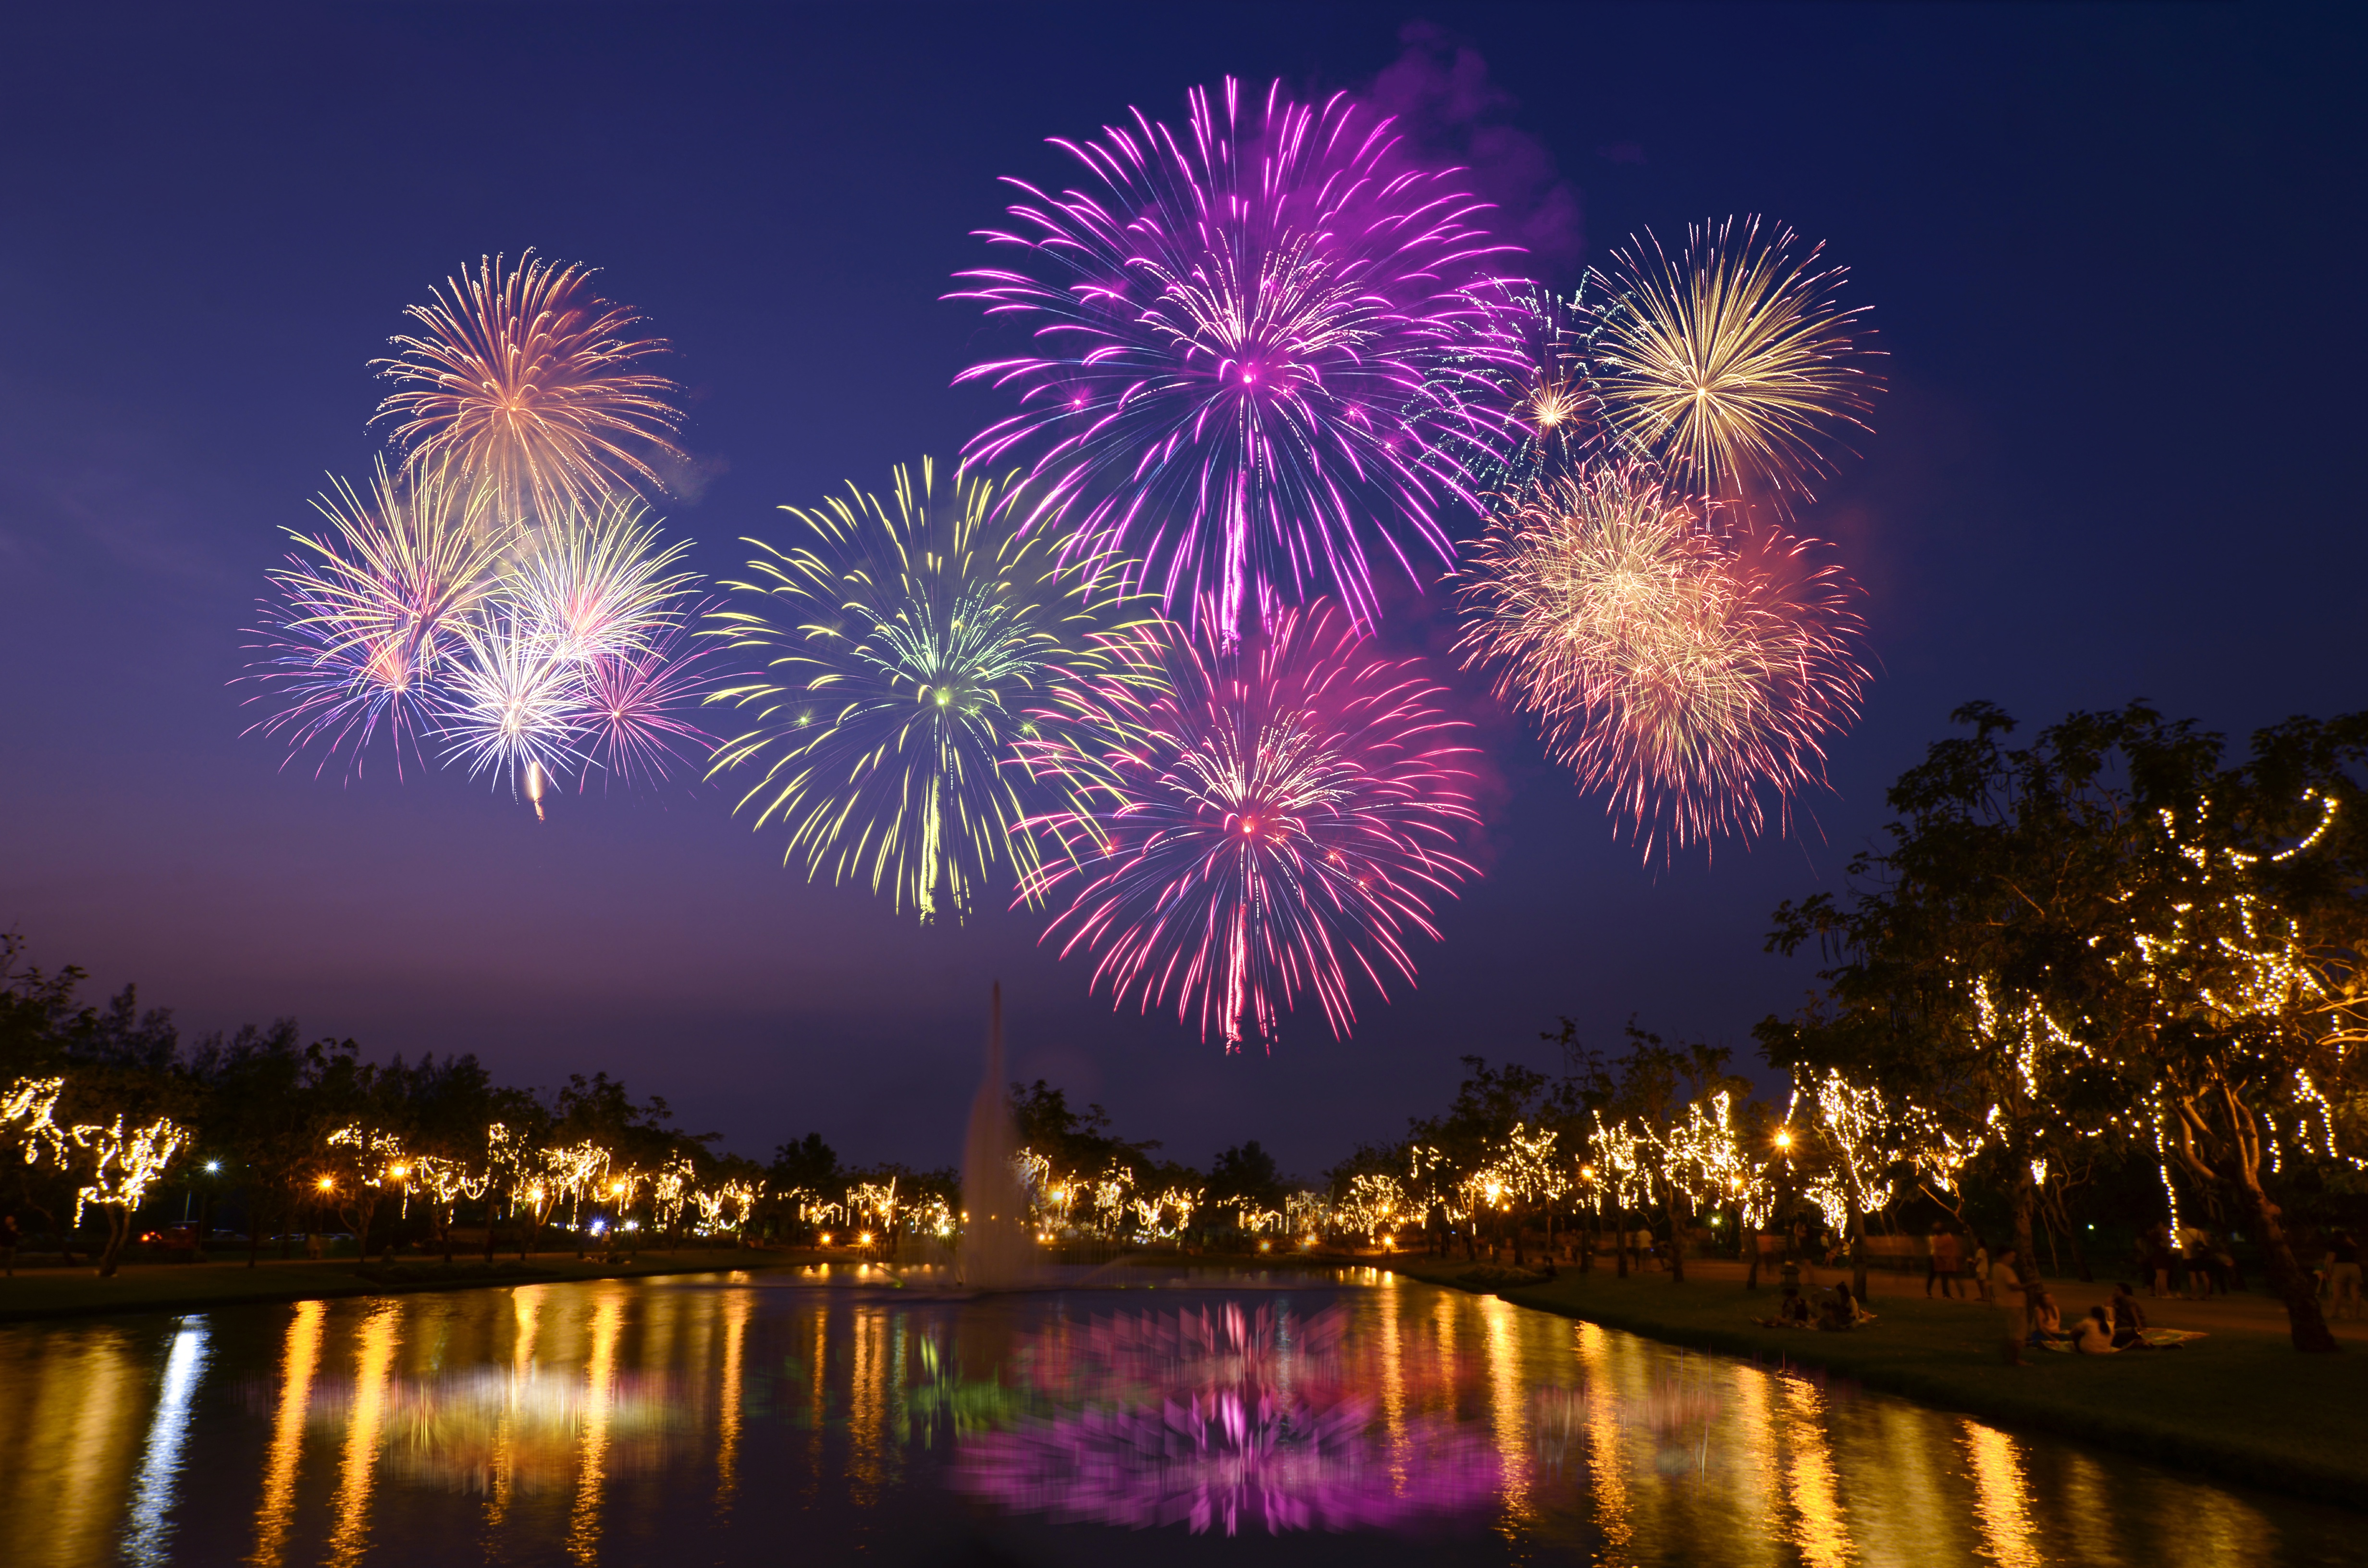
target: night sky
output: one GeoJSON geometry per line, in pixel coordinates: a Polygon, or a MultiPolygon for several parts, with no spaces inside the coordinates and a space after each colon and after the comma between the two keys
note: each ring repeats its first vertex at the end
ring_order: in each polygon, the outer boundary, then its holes
{"type": "MultiPolygon", "coordinates": [[[[1608,1046],[1624,1019],[1750,1051],[1750,1024],[1798,1003],[1814,968],[1760,951],[1773,905],[1826,886],[1883,824],[1882,790],[1975,697],[2036,722],[2140,696],[2226,731],[2368,705],[2362,679],[2362,38],[2344,14],[2193,8],[1404,7],[14,7],[0,27],[0,924],[203,1030],[284,1015],[379,1053],[470,1051],[518,1083],[605,1068],[749,1154],[818,1128],[850,1159],[952,1163],[995,977],[1005,982],[1015,1073],[1050,1078],[1188,1162],[1255,1136],[1307,1176],[1445,1101],[1468,1053],[1554,1061],[1537,1036],[1565,1013],[1608,1046]],[[1167,1018],[1112,1013],[1019,914],[924,932],[860,889],[806,885],[710,786],[558,800],[549,823],[460,772],[321,778],[245,727],[242,627],[325,472],[360,478],[381,442],[364,425],[384,388],[365,371],[410,301],[487,250],[583,259],[674,343],[705,488],[664,508],[706,573],[731,574],[744,533],[786,537],[775,508],[958,446],[1004,404],[951,379],[1001,339],[945,293],[1001,209],[996,176],[1064,177],[1047,136],[1087,136],[1132,106],[1179,119],[1186,88],[1225,76],[1368,93],[1391,67],[1420,135],[1443,156],[1474,154],[1562,280],[1636,230],[1756,210],[1828,242],[1889,356],[1873,435],[1806,517],[1866,586],[1877,679],[1794,836],[1651,868],[1465,676],[1452,679],[1497,770],[1480,881],[1448,908],[1412,994],[1361,999],[1349,1041],[1304,1011],[1271,1054],[1230,1058],[1167,1018]]],[[[1438,647],[1452,625],[1438,592],[1399,605],[1392,638],[1438,647]]]]}

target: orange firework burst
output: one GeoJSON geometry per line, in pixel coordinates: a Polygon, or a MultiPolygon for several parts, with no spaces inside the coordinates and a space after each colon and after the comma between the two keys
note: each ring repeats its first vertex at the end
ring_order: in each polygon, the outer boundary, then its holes
{"type": "Polygon", "coordinates": [[[1854,591],[1837,567],[1816,564],[1812,543],[1757,527],[1722,534],[1693,502],[1667,489],[1648,468],[1629,465],[1592,470],[1530,491],[1490,525],[1461,591],[1474,619],[1460,644],[1467,665],[1492,665],[1497,694],[1538,721],[1552,752],[1590,787],[1607,790],[1650,854],[1725,834],[1750,836],[1765,827],[1770,796],[1781,816],[1800,787],[1823,780],[1825,739],[1854,719],[1866,674],[1856,654],[1861,625],[1849,605],[1854,591]]]}
{"type": "Polygon", "coordinates": [[[1763,238],[1758,219],[1691,228],[1682,262],[1673,262],[1654,240],[1615,253],[1596,341],[1594,382],[1623,442],[1711,494],[1732,494],[1754,480],[1776,492],[1803,490],[1806,479],[1824,468],[1823,439],[1839,424],[1859,425],[1876,383],[1861,366],[1850,334],[1860,312],[1841,308],[1836,296],[1845,270],[1819,266],[1822,245],[1801,250],[1792,231],[1778,226],[1763,238]]]}
{"type": "Polygon", "coordinates": [[[491,485],[505,519],[550,515],[623,487],[662,487],[648,455],[681,456],[671,441],[682,416],[668,400],[677,384],[633,367],[667,347],[665,339],[628,335],[643,318],[593,293],[588,268],[538,259],[529,248],[514,267],[499,256],[482,259],[478,274],[453,278],[427,303],[405,310],[423,330],[393,337],[400,356],[372,362],[401,389],[385,397],[373,419],[395,419],[393,439],[404,452],[406,465],[450,461],[472,481],[491,485]]]}

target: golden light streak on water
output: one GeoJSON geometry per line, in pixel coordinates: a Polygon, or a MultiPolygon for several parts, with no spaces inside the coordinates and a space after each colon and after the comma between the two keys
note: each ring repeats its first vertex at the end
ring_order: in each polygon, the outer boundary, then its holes
{"type": "Polygon", "coordinates": [[[622,1299],[612,1290],[598,1300],[593,1320],[577,1488],[570,1520],[566,1549],[573,1561],[587,1565],[598,1562],[601,1505],[609,1429],[615,1397],[616,1354],[622,1324],[622,1299]]]}
{"type": "Polygon", "coordinates": [[[827,1314],[825,1309],[818,1305],[812,1310],[813,1336],[808,1363],[811,1397],[807,1426],[811,1435],[808,1476],[808,1496],[815,1495],[823,1471],[827,1414],[827,1314]]]}
{"type": "Polygon", "coordinates": [[[1966,1517],[1961,1501],[1949,1496],[1935,1461],[1932,1420],[1925,1412],[1855,1403],[1835,1408],[1833,1422],[1854,1540],[1862,1557],[1871,1563],[1914,1562],[1964,1552],[1968,1544],[1954,1527],[1966,1517]]]}
{"type": "Polygon", "coordinates": [[[321,1301],[300,1301],[289,1324],[282,1361],[280,1395],[275,1414],[272,1440],[266,1461],[264,1488],[256,1514],[256,1544],[245,1561],[256,1568],[278,1568],[289,1531],[312,1385],[317,1370],[326,1304],[321,1301]]]}
{"type": "Polygon", "coordinates": [[[1587,1420],[1590,1489],[1595,1507],[1596,1528],[1605,1546],[1600,1561],[1611,1563],[1630,1562],[1634,1531],[1613,1376],[1612,1345],[1609,1333],[1594,1324],[1581,1323],[1577,1327],[1577,1355],[1587,1375],[1588,1393],[1587,1420]]]}
{"type": "Polygon", "coordinates": [[[887,1478],[883,1451],[887,1412],[887,1313],[877,1306],[859,1305],[853,1310],[852,1355],[848,1420],[850,1445],[848,1470],[850,1497],[861,1506],[875,1502],[887,1478]]]}
{"type": "Polygon", "coordinates": [[[719,1416],[718,1483],[716,1506],[719,1519],[728,1514],[736,1488],[738,1450],[743,1415],[743,1361],[746,1327],[753,1307],[753,1294],[746,1290],[730,1291],[724,1298],[724,1343],[719,1416]]]}
{"type": "Polygon", "coordinates": [[[1736,1366],[1729,1380],[1734,1397],[1733,1415],[1722,1433],[1725,1442],[1739,1447],[1741,1462],[1735,1466],[1740,1516],[1746,1520],[1766,1520],[1774,1517],[1782,1490],[1782,1473],[1771,1396],[1776,1378],[1756,1367],[1736,1366]]]}
{"type": "Polygon", "coordinates": [[[1795,1516],[1794,1540],[1810,1568],[1839,1568],[1854,1561],[1855,1554],[1839,1499],[1835,1468],[1826,1432],[1826,1403],[1818,1389],[1802,1378],[1780,1379],[1790,1460],[1788,1476],[1790,1495],[1795,1516]]]}
{"type": "Polygon", "coordinates": [[[1531,1455],[1528,1415],[1529,1402],[1518,1337],[1527,1313],[1497,1296],[1480,1296],[1476,1301],[1483,1321],[1486,1366],[1491,1391],[1491,1426],[1502,1469],[1503,1528],[1510,1534],[1531,1518],[1531,1455]]]}
{"type": "MultiPolygon", "coordinates": [[[[2122,1551],[2113,1524],[2106,1475],[2101,1466],[2083,1453],[2069,1455],[2061,1473],[2062,1501],[2057,1511],[2066,1517],[2078,1562],[2120,1562],[2128,1555],[2122,1551]]],[[[2232,1563],[2246,1560],[2240,1555],[2227,1555],[2219,1560],[2232,1563]]]]}
{"type": "Polygon", "coordinates": [[[2192,1504],[2180,1507],[2178,1528],[2200,1560],[2213,1564],[2214,1568],[2237,1568],[2280,1561],[2276,1549],[2277,1532],[2269,1521],[2238,1497],[2213,1491],[2199,1493],[2192,1504]]]}
{"type": "Polygon", "coordinates": [[[516,1288],[511,1297],[514,1338],[507,1408],[496,1427],[495,1448],[484,1518],[489,1534],[503,1525],[515,1496],[517,1464],[516,1436],[518,1404],[522,1390],[532,1372],[545,1286],[531,1285],[516,1288]]]}
{"type": "Polygon", "coordinates": [[[1982,1535],[1983,1555],[2004,1568],[2038,1568],[2043,1560],[2033,1542],[2027,1486],[2020,1456],[2012,1440],[2005,1434],[1969,1418],[1961,1423],[1961,1438],[1972,1468],[1975,1492],[1975,1510],[1982,1535]]]}
{"type": "Polygon", "coordinates": [[[359,1562],[368,1546],[370,1509],[380,1437],[393,1357],[400,1344],[404,1302],[398,1298],[378,1303],[361,1326],[353,1400],[334,1510],[335,1523],[327,1562],[335,1568],[347,1568],[359,1562]]]}
{"type": "Polygon", "coordinates": [[[11,1369],[10,1384],[32,1388],[21,1430],[0,1432],[15,1452],[0,1479],[14,1479],[16,1495],[6,1517],[12,1568],[58,1568],[112,1560],[111,1532],[130,1462],[135,1405],[143,1403],[144,1381],[132,1377],[126,1336],[112,1328],[93,1334],[85,1344],[19,1360],[11,1369]]]}

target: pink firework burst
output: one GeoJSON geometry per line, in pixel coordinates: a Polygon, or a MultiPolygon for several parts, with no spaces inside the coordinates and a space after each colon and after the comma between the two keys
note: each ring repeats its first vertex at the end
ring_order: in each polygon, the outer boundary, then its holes
{"type": "Polygon", "coordinates": [[[1022,411],[979,434],[963,453],[982,466],[1031,455],[1041,489],[1030,523],[1062,512],[1076,522],[1079,548],[1142,560],[1147,585],[1236,631],[1329,585],[1360,625],[1373,621],[1375,560],[1453,559],[1442,508],[1476,505],[1463,451],[1495,447],[1503,417],[1491,268],[1513,250],[1477,226],[1487,208],[1450,174],[1406,166],[1393,126],[1338,94],[1317,108],[1286,97],[1279,84],[1247,104],[1231,78],[1217,95],[1195,88],[1181,131],[1142,115],[1092,141],[1054,141],[1085,166],[1086,179],[1056,196],[1018,181],[1017,230],[982,233],[1028,268],[962,272],[957,297],[1035,327],[1030,353],[976,364],[958,377],[1019,392],[1022,411]]]}
{"type": "Polygon", "coordinates": [[[1271,1043],[1280,1017],[1312,992],[1337,1037],[1353,1025],[1349,974],[1360,973],[1385,994],[1388,975],[1414,980],[1407,934],[1437,937],[1430,903],[1476,869],[1454,853],[1461,830],[1476,822],[1464,726],[1435,707],[1440,690],[1410,664],[1378,658],[1340,608],[1321,600],[1304,610],[1279,609],[1265,629],[1237,642],[1224,635],[1224,619],[1206,606],[1195,637],[1177,628],[1163,684],[1099,682],[1093,740],[1022,744],[1028,765],[1068,773],[1081,807],[1032,819],[1030,826],[1061,843],[1020,895],[1058,904],[1045,938],[1096,956],[1093,985],[1149,1008],[1170,1001],[1235,1051],[1246,1038],[1271,1043]]]}

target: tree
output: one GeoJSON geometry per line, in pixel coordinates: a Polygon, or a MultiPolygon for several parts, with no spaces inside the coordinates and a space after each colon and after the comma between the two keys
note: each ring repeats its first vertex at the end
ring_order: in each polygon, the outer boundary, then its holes
{"type": "Polygon", "coordinates": [[[1256,1139],[1222,1150],[1212,1160],[1207,1179],[1205,1203],[1210,1210],[1232,1209],[1236,1216],[1236,1223],[1248,1230],[1243,1216],[1281,1211],[1289,1190],[1275,1159],[1256,1139]]]}

